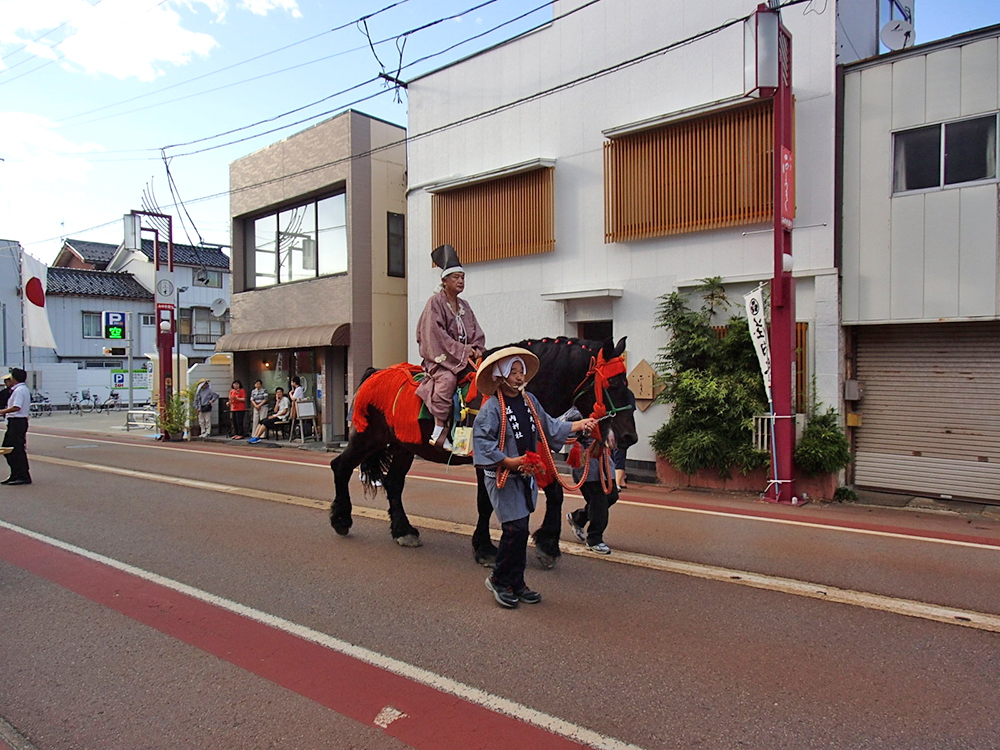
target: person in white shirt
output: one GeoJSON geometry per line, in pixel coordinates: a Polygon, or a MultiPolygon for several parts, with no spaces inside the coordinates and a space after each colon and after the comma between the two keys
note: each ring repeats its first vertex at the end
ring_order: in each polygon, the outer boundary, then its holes
{"type": "Polygon", "coordinates": [[[2,443],[3,447],[12,449],[4,455],[10,468],[10,476],[0,484],[9,485],[28,485],[32,483],[29,464],[26,453],[26,436],[30,411],[30,395],[26,384],[26,371],[20,368],[13,368],[4,379],[10,378],[14,384],[6,407],[0,410],[0,414],[7,417],[7,427],[2,443]]]}
{"type": "Polygon", "coordinates": [[[279,424],[289,422],[291,403],[284,393],[282,388],[278,387],[275,391],[275,410],[272,416],[261,420],[253,436],[248,442],[252,444],[258,443],[265,434],[268,428],[274,428],[279,424]]]}

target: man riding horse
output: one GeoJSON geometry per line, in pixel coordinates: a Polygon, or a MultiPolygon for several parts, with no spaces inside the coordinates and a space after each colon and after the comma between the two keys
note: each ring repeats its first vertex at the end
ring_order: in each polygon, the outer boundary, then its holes
{"type": "Polygon", "coordinates": [[[425,375],[417,389],[417,393],[436,422],[429,443],[450,452],[452,447],[446,430],[460,374],[473,362],[477,361],[485,350],[485,336],[471,307],[466,301],[458,299],[465,287],[465,273],[454,248],[448,243],[436,248],[431,254],[434,265],[441,269],[441,289],[428,300],[418,322],[416,335],[425,375]]]}

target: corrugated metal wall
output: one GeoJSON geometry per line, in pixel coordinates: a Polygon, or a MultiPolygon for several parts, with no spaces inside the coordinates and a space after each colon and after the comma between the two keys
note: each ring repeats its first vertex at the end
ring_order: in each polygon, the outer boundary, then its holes
{"type": "Polygon", "coordinates": [[[857,334],[857,376],[865,391],[860,407],[864,423],[856,431],[855,482],[859,487],[932,496],[1000,501],[1000,321],[859,327],[857,334]]]}

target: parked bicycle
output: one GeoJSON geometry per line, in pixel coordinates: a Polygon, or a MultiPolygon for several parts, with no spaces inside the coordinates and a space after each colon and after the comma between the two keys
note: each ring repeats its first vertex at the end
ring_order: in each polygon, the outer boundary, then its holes
{"type": "Polygon", "coordinates": [[[37,391],[32,391],[30,395],[29,413],[32,418],[37,418],[43,416],[52,416],[53,408],[48,395],[37,391]]]}
{"type": "Polygon", "coordinates": [[[97,405],[98,414],[104,411],[108,412],[119,411],[126,408],[124,403],[117,391],[112,391],[106,399],[97,405]]]}
{"type": "Polygon", "coordinates": [[[82,390],[82,397],[80,401],[80,408],[81,414],[86,413],[92,413],[99,404],[96,394],[92,394],[89,390],[82,390]]]}
{"type": "Polygon", "coordinates": [[[79,394],[75,392],[66,392],[69,403],[68,410],[71,415],[75,413],[82,416],[82,409],[79,394]]]}

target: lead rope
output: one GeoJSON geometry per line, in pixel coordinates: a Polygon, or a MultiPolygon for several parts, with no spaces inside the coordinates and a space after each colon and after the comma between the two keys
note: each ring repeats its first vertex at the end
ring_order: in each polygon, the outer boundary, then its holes
{"type": "MultiPolygon", "coordinates": [[[[589,458],[583,469],[583,473],[579,482],[575,484],[566,482],[559,473],[552,455],[537,411],[531,398],[524,398],[535,422],[542,447],[541,456],[559,483],[566,489],[576,491],[586,482],[590,466],[589,458]]],[[[613,487],[613,475],[611,471],[610,451],[605,446],[598,460],[602,489],[605,494],[610,494],[613,487]]],[[[501,432],[499,443],[499,450],[504,451],[505,438],[507,427],[506,404],[502,392],[498,388],[497,393],[503,419],[503,428],[501,432]]],[[[497,473],[497,487],[501,488],[505,485],[510,473],[510,469],[502,468],[497,473]]]]}

